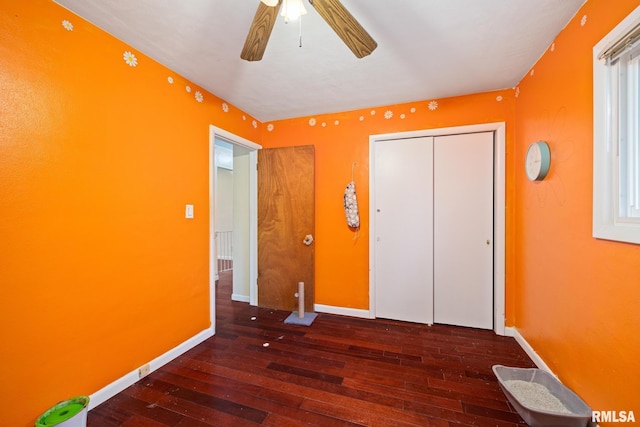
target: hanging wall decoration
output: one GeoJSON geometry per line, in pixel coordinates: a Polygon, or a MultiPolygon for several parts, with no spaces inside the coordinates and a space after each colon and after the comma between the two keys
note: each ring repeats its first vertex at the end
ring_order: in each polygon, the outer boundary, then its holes
{"type": "Polygon", "coordinates": [[[354,179],[354,175],[355,161],[352,165],[352,177],[351,182],[349,182],[345,190],[344,195],[344,208],[346,217],[347,225],[351,228],[355,228],[356,234],[353,239],[357,239],[360,225],[358,205],[357,201],[355,184],[354,179]]]}

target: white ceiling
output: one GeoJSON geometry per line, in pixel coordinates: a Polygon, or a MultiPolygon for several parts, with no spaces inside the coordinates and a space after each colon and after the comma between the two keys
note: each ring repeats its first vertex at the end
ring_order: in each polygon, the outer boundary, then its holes
{"type": "Polygon", "coordinates": [[[378,43],[378,48],[368,57],[357,59],[306,0],[307,13],[302,20],[303,47],[298,46],[298,23],[277,21],[262,61],[250,62],[239,59],[242,47],[260,0],[55,0],[60,4],[194,83],[264,122],[289,118],[496,90],[514,87],[528,71],[586,0],[342,0],[343,4],[378,43]]]}

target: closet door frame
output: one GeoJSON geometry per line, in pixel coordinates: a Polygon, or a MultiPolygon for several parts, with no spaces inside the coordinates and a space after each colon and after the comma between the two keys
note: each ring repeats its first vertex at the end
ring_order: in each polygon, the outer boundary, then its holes
{"type": "Polygon", "coordinates": [[[370,135],[370,152],[369,177],[370,187],[369,191],[370,199],[369,207],[370,211],[369,254],[370,271],[369,284],[369,312],[371,319],[376,317],[375,267],[376,251],[375,239],[376,233],[375,214],[374,210],[376,205],[375,196],[375,143],[381,141],[434,136],[432,137],[466,133],[495,132],[494,171],[494,251],[493,255],[494,271],[494,293],[493,298],[494,332],[499,335],[505,335],[505,274],[506,194],[506,134],[504,121],[492,123],[395,133],[374,135],[370,135]]]}

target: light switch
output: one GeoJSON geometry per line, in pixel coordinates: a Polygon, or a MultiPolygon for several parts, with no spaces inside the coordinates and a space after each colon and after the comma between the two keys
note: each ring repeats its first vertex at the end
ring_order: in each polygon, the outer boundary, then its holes
{"type": "Polygon", "coordinates": [[[186,204],[185,214],[185,218],[189,219],[193,219],[194,217],[194,205],[190,204],[186,204]]]}

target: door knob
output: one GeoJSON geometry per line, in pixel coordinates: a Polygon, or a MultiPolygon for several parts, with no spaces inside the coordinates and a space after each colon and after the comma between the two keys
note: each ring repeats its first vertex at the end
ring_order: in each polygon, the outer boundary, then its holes
{"type": "Polygon", "coordinates": [[[307,246],[311,245],[314,240],[312,235],[310,234],[307,234],[303,240],[303,244],[307,245],[307,246]]]}

